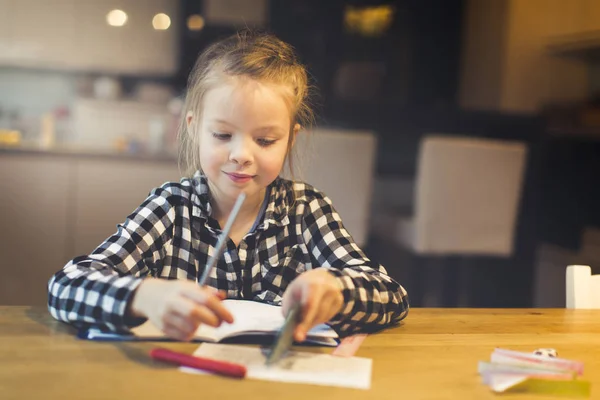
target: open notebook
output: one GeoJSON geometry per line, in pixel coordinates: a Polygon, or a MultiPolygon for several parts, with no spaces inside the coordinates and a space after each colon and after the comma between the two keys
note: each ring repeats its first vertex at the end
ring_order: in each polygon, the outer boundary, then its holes
{"type": "MultiPolygon", "coordinates": [[[[203,324],[197,330],[194,337],[194,341],[219,342],[226,339],[249,335],[256,336],[275,336],[283,324],[284,318],[281,311],[281,307],[252,301],[227,299],[222,302],[234,317],[234,324],[223,323],[218,329],[203,324]]],[[[80,338],[92,340],[169,340],[164,334],[149,321],[143,324],[131,329],[131,333],[121,333],[107,332],[97,328],[90,328],[78,333],[80,338]]],[[[338,346],[338,335],[331,327],[322,324],[315,327],[308,333],[306,342],[326,346],[338,346]]]]}

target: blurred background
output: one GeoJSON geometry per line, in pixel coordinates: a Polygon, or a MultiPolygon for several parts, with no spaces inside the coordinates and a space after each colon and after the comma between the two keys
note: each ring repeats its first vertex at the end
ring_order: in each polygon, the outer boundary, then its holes
{"type": "Polygon", "coordinates": [[[199,53],[209,44],[244,27],[265,28],[295,46],[319,93],[313,99],[319,127],[312,132],[301,176],[331,197],[351,234],[373,260],[381,263],[408,291],[414,306],[523,307],[564,307],[566,265],[587,264],[600,271],[600,266],[600,0],[591,0],[0,0],[0,304],[45,304],[47,280],[73,256],[91,252],[158,184],[179,178],[176,133],[187,77],[199,53]]]}

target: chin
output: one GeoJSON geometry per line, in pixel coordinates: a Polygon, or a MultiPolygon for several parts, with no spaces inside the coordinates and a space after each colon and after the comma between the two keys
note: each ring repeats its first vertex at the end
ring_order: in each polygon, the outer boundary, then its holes
{"type": "Polygon", "coordinates": [[[239,195],[239,193],[244,192],[249,195],[252,191],[251,187],[247,184],[237,184],[230,182],[228,182],[228,183],[225,190],[226,190],[228,194],[235,196],[239,195]]]}

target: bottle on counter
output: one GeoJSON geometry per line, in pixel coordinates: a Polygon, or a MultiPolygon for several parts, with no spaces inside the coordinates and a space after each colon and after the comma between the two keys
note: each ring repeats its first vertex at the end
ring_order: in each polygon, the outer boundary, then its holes
{"type": "Polygon", "coordinates": [[[165,125],[164,118],[158,116],[154,116],[149,122],[148,151],[152,153],[161,153],[165,151],[165,125]]]}
{"type": "Polygon", "coordinates": [[[71,134],[70,123],[70,113],[68,107],[59,107],[53,113],[54,117],[55,133],[55,140],[59,142],[66,143],[72,140],[71,134]]]}
{"type": "Polygon", "coordinates": [[[41,118],[40,135],[40,145],[44,148],[49,148],[55,145],[56,134],[55,127],[55,118],[53,112],[49,112],[43,114],[41,118]]]}

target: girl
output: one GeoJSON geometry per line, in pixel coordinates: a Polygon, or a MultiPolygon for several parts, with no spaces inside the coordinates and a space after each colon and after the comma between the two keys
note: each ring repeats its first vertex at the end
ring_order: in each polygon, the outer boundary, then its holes
{"type": "Polygon", "coordinates": [[[220,300],[226,298],[245,299],[283,305],[284,315],[298,302],[301,307],[301,321],[293,335],[300,342],[314,325],[327,322],[343,336],[362,329],[379,328],[396,323],[406,316],[409,307],[405,290],[387,275],[383,266],[372,263],[354,243],[328,198],[321,192],[307,184],[284,180],[279,176],[301,126],[309,124],[311,115],[307,102],[307,75],[290,46],[270,35],[244,32],[210,46],[199,58],[190,76],[184,116],[180,130],[184,160],[193,172],[193,177],[167,183],[152,191],[148,198],[119,226],[117,231],[89,255],[74,258],[49,280],[49,311],[55,318],[78,325],[94,324],[115,330],[131,328],[148,319],[171,338],[189,341],[200,323],[218,327],[223,321],[231,323],[234,319],[220,300]],[[246,199],[234,223],[224,253],[203,288],[196,282],[214,251],[220,233],[240,192],[246,193],[246,199]]]}

